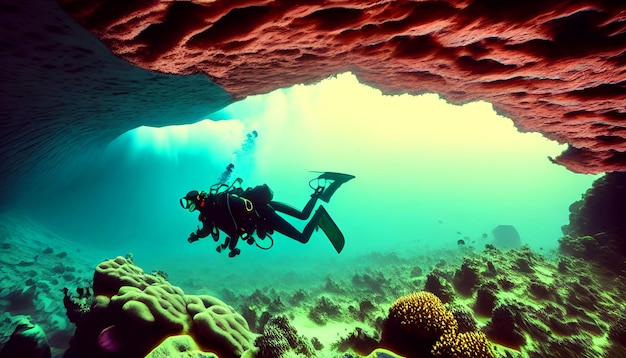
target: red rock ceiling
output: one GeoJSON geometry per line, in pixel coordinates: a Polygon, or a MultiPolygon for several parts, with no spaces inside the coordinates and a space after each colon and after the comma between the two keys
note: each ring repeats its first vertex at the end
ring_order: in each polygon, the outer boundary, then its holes
{"type": "Polygon", "coordinates": [[[512,118],[522,131],[540,131],[547,137],[572,146],[555,161],[574,171],[587,173],[626,170],[626,1],[567,1],[528,0],[524,1],[480,0],[402,1],[393,0],[347,1],[244,0],[181,2],[60,0],[62,7],[94,33],[116,54],[131,62],[148,69],[175,74],[203,73],[238,98],[300,83],[312,83],[337,72],[352,71],[362,81],[389,93],[417,93],[436,91],[453,103],[483,100],[493,103],[498,112],[512,118]]]}

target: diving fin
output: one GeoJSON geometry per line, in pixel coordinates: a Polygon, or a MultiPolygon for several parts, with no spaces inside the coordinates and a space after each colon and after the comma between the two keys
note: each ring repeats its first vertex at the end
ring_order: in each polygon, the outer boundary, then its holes
{"type": "Polygon", "coordinates": [[[345,239],[342,233],[323,206],[319,206],[316,212],[316,216],[318,216],[318,221],[317,225],[322,229],[338,253],[341,253],[345,244],[345,239]]]}
{"type": "Polygon", "coordinates": [[[323,201],[328,203],[330,199],[336,190],[344,183],[354,178],[354,175],[340,173],[330,172],[324,172],[315,179],[320,180],[331,180],[332,182],[328,187],[323,190],[319,196],[319,199],[323,201]]]}

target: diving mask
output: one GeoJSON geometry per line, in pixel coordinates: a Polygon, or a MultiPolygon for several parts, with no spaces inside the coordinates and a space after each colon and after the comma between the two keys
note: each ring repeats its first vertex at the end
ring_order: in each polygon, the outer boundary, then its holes
{"type": "Polygon", "coordinates": [[[192,212],[196,209],[196,205],[193,201],[186,198],[181,198],[180,200],[180,204],[183,209],[186,209],[192,212]]]}

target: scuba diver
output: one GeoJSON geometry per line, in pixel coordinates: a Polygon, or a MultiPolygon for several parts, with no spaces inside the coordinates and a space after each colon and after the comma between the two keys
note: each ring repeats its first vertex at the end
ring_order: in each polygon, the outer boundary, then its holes
{"type": "Polygon", "coordinates": [[[218,183],[211,186],[209,193],[194,191],[188,192],[180,201],[181,206],[191,212],[198,210],[202,227],[191,233],[187,241],[191,243],[210,235],[217,243],[221,229],[227,236],[224,242],[217,247],[218,253],[229,247],[229,257],[234,257],[240,253],[240,249],[236,247],[240,237],[251,245],[255,243],[262,249],[270,249],[273,245],[273,240],[270,235],[277,232],[302,243],[307,243],[315,229],[321,228],[329,239],[338,253],[342,251],[345,241],[343,235],[324,207],[320,205],[301,233],[276,212],[283,213],[302,220],[309,218],[318,199],[328,203],[335,191],[344,183],[354,178],[353,175],[329,172],[325,172],[308,182],[314,192],[302,211],[284,203],[273,201],[273,191],[265,184],[243,190],[240,186],[242,179],[238,177],[231,186],[223,183],[218,183]],[[270,244],[265,247],[259,245],[254,238],[254,234],[261,240],[269,238],[270,244]],[[316,180],[316,187],[312,184],[316,180]]]}

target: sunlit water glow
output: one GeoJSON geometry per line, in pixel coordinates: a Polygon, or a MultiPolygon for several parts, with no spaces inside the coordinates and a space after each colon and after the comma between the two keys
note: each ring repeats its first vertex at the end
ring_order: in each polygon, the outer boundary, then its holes
{"type": "MultiPolygon", "coordinates": [[[[334,262],[373,251],[406,254],[444,248],[457,249],[457,241],[462,238],[479,250],[492,239],[491,230],[501,224],[515,225],[523,242],[545,252],[556,248],[562,225],[567,224],[570,204],[578,199],[598,176],[575,174],[548,161],[566,148],[535,133],[519,133],[510,119],[496,114],[489,103],[479,102],[452,106],[435,94],[385,96],[378,90],[358,83],[354,75],[345,73],[309,86],[299,85],[267,94],[249,97],[209,116],[207,120],[188,126],[153,128],[141,127],[117,139],[109,148],[105,168],[74,191],[98,194],[100,204],[87,213],[72,205],[76,196],[65,198],[70,215],[80,218],[65,228],[68,235],[76,237],[89,233],[89,238],[116,253],[134,252],[138,262],[166,269],[183,263],[192,271],[195,264],[210,264],[224,271],[275,265],[278,261],[284,269],[295,269],[308,262],[330,260],[334,262]],[[235,164],[235,175],[244,178],[244,187],[266,183],[274,190],[274,199],[302,208],[312,193],[307,182],[318,174],[310,171],[337,171],[355,175],[356,179],[342,186],[326,207],[347,238],[344,252],[338,256],[321,231],[316,233],[308,244],[304,245],[277,234],[274,247],[269,252],[241,243],[242,254],[233,260],[215,252],[215,244],[210,238],[191,245],[185,239],[198,225],[197,216],[179,208],[178,199],[190,190],[208,190],[229,163],[235,164]],[[258,131],[258,138],[242,147],[252,130],[258,131]]],[[[293,220],[294,225],[301,229],[305,223],[293,220]]]]}

